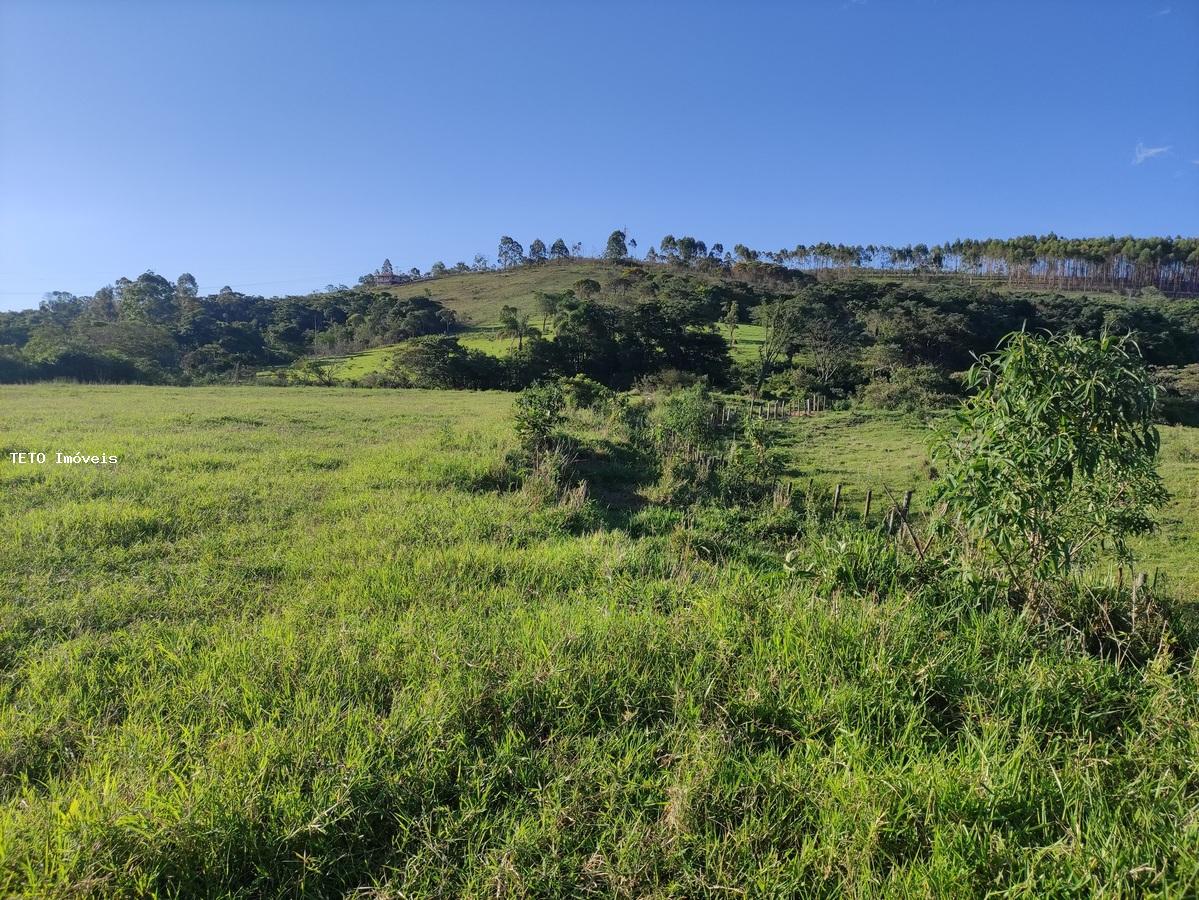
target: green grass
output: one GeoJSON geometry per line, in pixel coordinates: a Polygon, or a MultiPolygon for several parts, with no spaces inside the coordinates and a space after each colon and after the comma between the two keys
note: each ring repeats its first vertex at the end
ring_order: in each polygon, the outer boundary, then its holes
{"type": "Polygon", "coordinates": [[[539,326],[541,314],[537,301],[536,291],[556,293],[568,290],[578,279],[591,278],[605,285],[622,271],[621,267],[601,260],[579,259],[511,269],[449,275],[412,285],[386,289],[400,297],[408,297],[429,290],[432,296],[456,312],[465,324],[489,326],[499,321],[502,308],[507,304],[529,313],[539,326]]]}
{"type": "MultiPolygon", "coordinates": [[[[348,381],[376,373],[382,373],[389,368],[394,353],[401,344],[390,344],[340,356],[329,356],[321,358],[330,363],[329,374],[339,381],[348,381]]],[[[462,346],[497,356],[504,356],[511,350],[512,341],[494,338],[495,327],[473,327],[455,335],[462,346]]],[[[269,375],[271,371],[267,370],[258,374],[269,375]]]]}
{"type": "MultiPolygon", "coordinates": [[[[730,348],[730,354],[735,361],[742,363],[756,363],[760,358],[759,354],[760,348],[764,341],[766,330],[763,326],[751,323],[744,323],[738,325],[734,335],[735,345],[730,348]]],[[[720,330],[727,340],[727,330],[722,326],[720,330]]]]}
{"type": "MultiPolygon", "coordinates": [[[[897,497],[912,488],[915,508],[919,511],[923,490],[931,479],[927,448],[931,426],[918,423],[909,416],[889,413],[853,411],[824,413],[804,420],[802,426],[791,431],[784,443],[792,455],[799,479],[810,477],[827,488],[843,483],[842,498],[848,510],[862,510],[867,489],[873,490],[872,516],[880,516],[885,509],[888,487],[897,497]]],[[[1165,577],[1185,596],[1199,600],[1199,428],[1163,427],[1160,469],[1172,494],[1169,504],[1158,513],[1160,532],[1135,542],[1139,569],[1165,577]]]]}
{"type": "MultiPolygon", "coordinates": [[[[11,896],[658,896],[1191,895],[1199,885],[1199,686],[1190,656],[1163,654],[1143,667],[1096,659],[1003,605],[979,608],[927,596],[917,575],[883,591],[822,588],[784,573],[776,553],[722,549],[676,514],[633,503],[614,519],[598,508],[574,510],[504,487],[511,395],[330,389],[91,387],[0,387],[0,894],[11,896]],[[118,454],[117,467],[13,466],[6,453],[17,449],[118,454]]],[[[923,477],[920,427],[902,418],[833,413],[787,426],[799,478],[902,486],[923,477]]],[[[1168,430],[1162,452],[1177,521],[1149,548],[1178,567],[1196,555],[1198,432],[1168,430]]]]}

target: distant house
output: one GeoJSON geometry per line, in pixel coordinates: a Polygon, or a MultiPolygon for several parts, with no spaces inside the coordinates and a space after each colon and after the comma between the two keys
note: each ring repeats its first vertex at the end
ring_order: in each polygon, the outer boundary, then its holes
{"type": "Polygon", "coordinates": [[[373,285],[382,286],[402,284],[410,279],[406,276],[396,274],[389,259],[385,259],[380,269],[370,275],[370,280],[373,285]]]}

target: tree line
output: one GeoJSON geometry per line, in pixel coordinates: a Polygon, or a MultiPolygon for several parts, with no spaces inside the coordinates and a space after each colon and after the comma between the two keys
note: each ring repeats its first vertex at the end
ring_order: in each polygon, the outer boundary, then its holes
{"type": "Polygon", "coordinates": [[[95,382],[146,382],[226,380],[263,366],[286,364],[307,354],[348,352],[434,333],[448,334],[460,326],[454,313],[426,292],[401,299],[389,293],[329,285],[327,291],[300,296],[268,297],[240,293],[226,286],[214,295],[200,296],[195,278],[186,272],[173,282],[151,271],[134,279],[122,278],[86,297],[58,291],[46,296],[37,309],[0,313],[0,383],[61,378],[95,382]]]}
{"type": "MultiPolygon", "coordinates": [[[[268,298],[225,289],[201,297],[195,277],[185,273],[173,282],[151,271],[104,286],[88,297],[55,291],[33,310],[0,314],[0,381],[66,378],[87,381],[194,382],[231,379],[312,356],[332,356],[405,341],[379,384],[517,389],[546,377],[583,375],[616,389],[640,379],[671,372],[776,398],[814,392],[834,403],[865,399],[880,405],[924,407],[961,391],[955,376],[1004,335],[1024,328],[1096,337],[1102,333],[1133,334],[1149,364],[1175,370],[1163,382],[1187,392],[1196,381],[1188,367],[1199,365],[1199,301],[1166,299],[1150,292],[1133,301],[1004,289],[959,281],[923,282],[875,276],[826,278],[740,244],[731,249],[690,236],[666,235],[638,261],[636,240],[624,230],[613,230],[604,247],[605,266],[560,293],[541,293],[523,308],[505,307],[497,333],[513,347],[503,359],[465,347],[456,338],[461,326],[452,310],[434,297],[435,279],[387,291],[334,284],[311,294],[268,298]]],[[[499,241],[497,263],[508,268],[576,259],[581,247],[534,240],[527,249],[509,235],[499,241]]],[[[1153,238],[1144,247],[1161,259],[1188,250],[1183,241],[1153,238]]],[[[1101,240],[1086,250],[1094,256],[1111,250],[1101,240]]],[[[841,251],[820,246],[816,251],[831,256],[841,251]]]]}
{"type": "Polygon", "coordinates": [[[1074,334],[1094,340],[1105,334],[1131,335],[1147,363],[1160,369],[1164,391],[1190,396],[1199,368],[1199,301],[1131,301],[1031,292],[1005,292],[964,284],[917,284],[861,278],[765,286],[734,278],[716,280],[690,272],[631,263],[601,284],[591,277],[578,280],[567,292],[539,294],[537,312],[505,306],[497,336],[512,345],[504,358],[463,347],[453,336],[421,339],[399,348],[390,371],[371,383],[403,386],[519,389],[546,379],[583,375],[610,388],[625,389],[641,378],[696,380],[774,400],[816,395],[829,405],[861,402],[889,408],[926,409],[952,402],[965,389],[960,374],[1012,332],[1074,334]]]}
{"type": "MultiPolygon", "coordinates": [[[[959,239],[938,244],[849,244],[822,242],[777,249],[755,249],[739,242],[727,250],[722,242],[709,243],[693,236],[666,234],[643,254],[643,261],[758,277],[781,278],[777,270],[807,273],[854,272],[925,276],[947,275],[1049,289],[1123,292],[1158,291],[1168,296],[1199,295],[1199,238],[1113,236],[1072,239],[1051,233],[1002,239],[959,239]]],[[[478,253],[471,264],[461,261],[450,267],[438,260],[425,273],[414,267],[407,274],[394,276],[397,284],[455,274],[503,269],[585,257],[581,242],[569,245],[560,237],[548,247],[539,237],[532,240],[527,249],[511,235],[501,236],[494,262],[478,253]]],[[[598,258],[618,262],[637,258],[638,242],[623,229],[613,230],[598,258]]],[[[389,261],[381,268],[358,279],[366,285],[381,274],[394,275],[389,261]]]]}

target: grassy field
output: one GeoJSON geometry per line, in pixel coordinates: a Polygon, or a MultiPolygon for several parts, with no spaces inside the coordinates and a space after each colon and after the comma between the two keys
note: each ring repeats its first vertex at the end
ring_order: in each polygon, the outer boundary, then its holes
{"type": "MultiPolygon", "coordinates": [[[[1176,649],[1138,667],[1097,658],[1044,632],[1011,607],[966,608],[920,589],[925,573],[859,590],[785,575],[778,552],[714,538],[687,518],[629,497],[616,516],[595,501],[575,509],[511,488],[502,459],[513,444],[509,394],[329,389],[93,387],[0,387],[0,896],[716,896],[1193,895],[1199,888],[1199,694],[1193,657],[1176,649]],[[118,465],[13,465],[6,454],[19,450],[118,455],[118,465]]],[[[795,477],[846,483],[855,509],[866,486],[926,484],[920,424],[893,416],[835,413],[787,426],[795,477]]],[[[1199,587],[1199,432],[1167,430],[1162,465],[1175,497],[1166,531],[1146,546],[1147,564],[1168,567],[1181,591],[1199,587]]],[[[848,531],[794,539],[804,558],[821,560],[848,531]]]]}
{"type": "Polygon", "coordinates": [[[556,293],[568,290],[578,280],[588,277],[606,284],[620,273],[621,266],[592,259],[580,259],[509,269],[448,275],[416,284],[387,289],[400,298],[422,293],[427,288],[435,298],[456,312],[464,323],[471,325],[490,325],[498,322],[502,308],[508,304],[528,313],[540,325],[540,312],[537,302],[537,291],[556,293]]]}
{"type": "MultiPolygon", "coordinates": [[[[329,363],[329,374],[340,381],[358,379],[370,374],[385,372],[391,364],[393,355],[399,344],[390,344],[340,356],[328,356],[320,358],[329,363]]],[[[457,333],[460,345],[499,357],[507,354],[512,349],[512,341],[505,339],[495,339],[495,327],[473,327],[466,331],[457,333]]],[[[267,370],[259,374],[269,375],[271,371],[267,370]]]]}

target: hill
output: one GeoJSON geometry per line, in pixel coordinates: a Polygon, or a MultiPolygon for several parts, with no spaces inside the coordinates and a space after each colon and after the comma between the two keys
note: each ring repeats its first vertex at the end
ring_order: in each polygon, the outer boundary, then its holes
{"type": "Polygon", "coordinates": [[[499,322],[501,309],[508,304],[539,319],[540,311],[537,305],[537,292],[560,293],[569,290],[576,281],[589,278],[605,283],[618,276],[624,267],[597,259],[572,259],[513,268],[445,275],[421,280],[412,284],[380,289],[397,297],[406,297],[426,290],[456,313],[465,324],[472,326],[490,326],[499,322]]]}
{"type": "MultiPolygon", "coordinates": [[[[847,358],[862,358],[862,349],[887,334],[894,344],[931,344],[922,357],[899,350],[905,363],[926,362],[943,369],[948,359],[957,358],[959,368],[969,364],[969,354],[987,352],[1005,331],[1029,328],[1138,331],[1153,363],[1180,364],[1199,360],[1199,301],[1156,298],[1130,298],[1101,293],[1032,292],[1021,286],[977,280],[965,275],[831,270],[808,276],[757,263],[758,272],[712,265],[694,266],[575,259],[486,271],[446,275],[380,290],[397,301],[426,296],[454,311],[464,327],[456,334],[461,345],[494,357],[506,357],[517,341],[496,339],[504,307],[524,313],[544,337],[553,338],[554,320],[538,299],[543,294],[566,296],[579,281],[590,280],[600,287],[593,301],[626,310],[640,303],[702,302],[704,295],[712,298],[692,327],[711,327],[727,338],[726,306],[735,303],[739,318],[729,350],[731,359],[749,372],[761,364],[759,352],[768,331],[755,317],[759,307],[801,295],[813,297],[792,327],[798,331],[786,350],[787,368],[810,359],[811,341],[799,333],[810,327],[813,313],[819,321],[855,317],[859,334],[849,336],[840,350],[847,358]],[[1154,348],[1172,346],[1164,355],[1154,348]]],[[[353,382],[387,370],[398,342],[354,352],[324,355],[323,359],[333,377],[353,382]]],[[[841,389],[825,384],[816,386],[825,392],[841,389]]]]}
{"type": "MultiPolygon", "coordinates": [[[[240,380],[259,371],[275,382],[340,380],[366,386],[466,387],[516,389],[551,376],[582,374],[616,388],[669,371],[706,378],[720,387],[782,395],[817,392],[831,401],[849,402],[875,383],[874,397],[916,392],[935,397],[961,392],[953,376],[1007,333],[1025,328],[1082,333],[1133,332],[1151,365],[1180,367],[1199,363],[1199,301],[1169,299],[1151,292],[1138,299],[1025,291],[968,274],[925,276],[920,271],[834,268],[813,272],[749,258],[734,263],[710,256],[660,261],[569,259],[540,263],[526,260],[495,270],[422,277],[386,290],[364,286],[274,299],[226,290],[201,298],[191,275],[172,283],[152,271],[87,297],[57,294],[36,310],[0,315],[0,383],[61,379],[113,382],[187,383],[240,380]],[[507,307],[509,339],[494,340],[507,307]],[[403,348],[405,361],[393,368],[391,348],[403,348]]],[[[1171,383],[1184,386],[1195,380],[1185,372],[1171,383]]]]}

